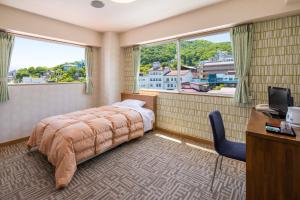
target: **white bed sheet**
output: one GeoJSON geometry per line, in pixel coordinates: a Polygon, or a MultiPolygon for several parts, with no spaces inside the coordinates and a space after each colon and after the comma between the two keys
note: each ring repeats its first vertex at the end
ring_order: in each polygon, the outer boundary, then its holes
{"type": "Polygon", "coordinates": [[[137,106],[132,107],[121,105],[120,105],[117,103],[116,103],[112,105],[118,107],[123,107],[132,109],[140,113],[143,119],[144,127],[144,132],[146,132],[153,129],[153,125],[155,121],[155,115],[153,111],[149,109],[143,107],[137,106]]]}

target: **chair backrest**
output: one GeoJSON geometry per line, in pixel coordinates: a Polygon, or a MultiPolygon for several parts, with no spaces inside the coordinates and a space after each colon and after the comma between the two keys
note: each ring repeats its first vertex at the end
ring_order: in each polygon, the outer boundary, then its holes
{"type": "Polygon", "coordinates": [[[221,114],[219,111],[214,111],[210,113],[209,116],[210,121],[213,133],[214,145],[216,151],[220,154],[221,148],[221,144],[226,140],[225,137],[225,131],[223,122],[221,114]]]}

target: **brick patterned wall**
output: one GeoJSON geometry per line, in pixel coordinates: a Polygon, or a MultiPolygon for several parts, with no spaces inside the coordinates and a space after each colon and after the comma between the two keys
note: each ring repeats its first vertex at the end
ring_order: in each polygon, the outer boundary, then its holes
{"type": "Polygon", "coordinates": [[[165,93],[161,93],[158,98],[157,117],[157,126],[164,129],[178,132],[182,134],[211,140],[212,138],[210,124],[208,118],[209,111],[220,110],[223,116],[227,137],[232,140],[238,141],[242,141],[245,139],[244,132],[244,126],[247,122],[250,111],[249,107],[240,106],[233,103],[233,98],[229,97],[221,97],[201,95],[177,94],[165,93]]]}
{"type": "Polygon", "coordinates": [[[123,75],[124,73],[123,80],[123,91],[126,92],[132,92],[133,90],[134,78],[133,63],[132,54],[133,50],[132,47],[122,48],[123,66],[123,75]]]}
{"type": "MultiPolygon", "coordinates": [[[[254,104],[245,106],[235,104],[232,98],[228,97],[223,97],[203,95],[195,95],[172,93],[160,93],[158,97],[157,126],[171,131],[175,131],[182,134],[212,140],[211,130],[208,118],[208,113],[213,110],[217,109],[221,111],[225,125],[227,138],[236,141],[245,141],[245,129],[252,105],[260,103],[267,103],[267,89],[268,85],[291,88],[295,101],[296,105],[300,105],[300,16],[292,16],[260,22],[254,24],[255,28],[254,46],[252,60],[250,75],[250,89],[254,104]]],[[[125,67],[125,80],[132,82],[123,84],[132,86],[133,77],[131,58],[127,57],[125,67]]]]}
{"type": "Polygon", "coordinates": [[[252,65],[250,73],[250,79],[252,96],[256,103],[267,102],[267,86],[269,85],[281,87],[289,87],[298,106],[300,102],[300,15],[296,16],[287,17],[261,22],[255,24],[254,50],[253,51],[252,65]]]}

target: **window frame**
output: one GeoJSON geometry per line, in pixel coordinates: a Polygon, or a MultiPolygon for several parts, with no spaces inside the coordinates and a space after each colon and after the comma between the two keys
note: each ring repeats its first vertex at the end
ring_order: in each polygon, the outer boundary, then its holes
{"type": "Polygon", "coordinates": [[[181,85],[182,78],[180,75],[181,67],[180,69],[181,63],[181,47],[180,45],[182,40],[188,40],[215,35],[225,33],[230,33],[230,28],[231,27],[227,28],[205,32],[195,34],[191,35],[187,35],[170,39],[163,40],[154,42],[146,43],[141,44],[141,48],[148,47],[174,42],[176,43],[176,53],[177,69],[177,73],[176,80],[177,86],[178,87],[173,90],[159,89],[155,89],[139,88],[140,91],[152,91],[164,93],[176,93],[180,94],[197,95],[211,96],[226,97],[234,97],[235,93],[233,94],[222,94],[203,92],[191,92],[183,91],[181,85]]]}

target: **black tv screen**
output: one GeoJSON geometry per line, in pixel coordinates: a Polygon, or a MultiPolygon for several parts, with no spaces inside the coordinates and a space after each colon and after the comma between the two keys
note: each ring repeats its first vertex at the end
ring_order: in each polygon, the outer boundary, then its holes
{"type": "Polygon", "coordinates": [[[268,90],[269,107],[274,110],[281,114],[285,115],[287,112],[289,104],[290,96],[290,89],[286,88],[273,87],[269,87],[268,90]]]}

